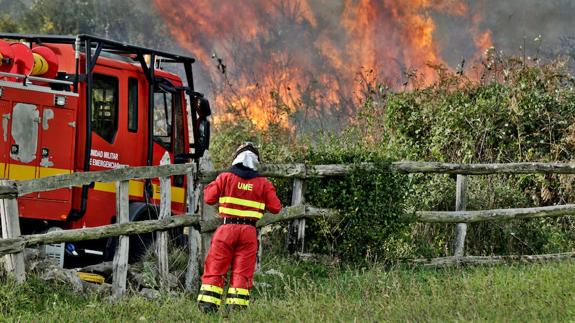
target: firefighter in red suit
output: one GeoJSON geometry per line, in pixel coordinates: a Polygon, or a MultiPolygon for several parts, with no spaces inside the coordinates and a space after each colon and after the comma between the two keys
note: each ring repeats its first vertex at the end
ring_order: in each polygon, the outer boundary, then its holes
{"type": "Polygon", "coordinates": [[[256,223],[263,215],[265,211],[276,213],[280,212],[281,206],[274,187],[265,177],[260,176],[257,171],[259,164],[259,153],[256,147],[251,143],[245,143],[238,148],[234,154],[231,168],[227,171],[222,173],[212,182],[207,185],[204,191],[204,201],[211,205],[219,203],[219,213],[223,220],[223,224],[218,227],[211,241],[211,245],[206,259],[198,301],[199,308],[205,312],[217,311],[221,304],[226,277],[230,264],[232,268],[230,286],[227,292],[225,303],[232,308],[246,308],[249,304],[249,298],[256,261],[258,247],[256,223]]]}

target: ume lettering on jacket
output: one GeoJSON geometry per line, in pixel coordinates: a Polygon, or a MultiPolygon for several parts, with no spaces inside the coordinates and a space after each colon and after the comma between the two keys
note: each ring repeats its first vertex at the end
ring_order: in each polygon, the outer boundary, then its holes
{"type": "Polygon", "coordinates": [[[242,190],[251,191],[252,191],[253,187],[253,184],[250,184],[238,182],[238,189],[242,190]]]}

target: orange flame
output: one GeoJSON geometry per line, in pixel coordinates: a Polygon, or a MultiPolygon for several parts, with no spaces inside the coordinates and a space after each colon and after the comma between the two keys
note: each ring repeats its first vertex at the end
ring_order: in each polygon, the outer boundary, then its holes
{"type": "Polygon", "coordinates": [[[351,100],[360,90],[356,80],[357,74],[364,70],[375,71],[377,78],[398,85],[403,83],[414,70],[426,85],[436,80],[436,71],[429,65],[446,65],[437,41],[435,14],[467,18],[466,31],[479,54],[491,46],[491,33],[481,29],[481,16],[471,12],[465,0],[261,0],[248,1],[222,0],[154,0],[155,6],[164,17],[172,33],[181,46],[195,55],[209,73],[220,120],[229,120],[240,114],[250,118],[256,127],[265,128],[272,122],[286,127],[290,126],[289,116],[304,111],[320,116],[327,111],[339,110],[353,113],[357,100],[351,100]]]}

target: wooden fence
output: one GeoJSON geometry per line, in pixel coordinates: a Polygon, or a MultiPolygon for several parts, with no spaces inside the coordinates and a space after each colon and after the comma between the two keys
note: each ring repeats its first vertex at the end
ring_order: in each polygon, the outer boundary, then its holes
{"type": "MultiPolygon", "coordinates": [[[[544,261],[555,259],[575,258],[575,252],[570,252],[557,254],[541,255],[479,257],[473,256],[463,257],[465,252],[465,240],[468,223],[487,221],[504,221],[518,219],[567,216],[575,214],[575,204],[529,208],[494,209],[488,210],[466,211],[466,196],[468,176],[477,175],[510,174],[575,174],[575,164],[555,163],[504,163],[482,164],[465,164],[403,161],[391,163],[391,170],[407,174],[411,173],[434,174],[457,174],[456,184],[455,211],[416,211],[414,220],[419,222],[432,223],[449,223],[456,224],[456,236],[453,245],[453,256],[430,259],[417,259],[410,262],[417,264],[435,266],[443,266],[461,264],[482,264],[491,263],[495,264],[507,261],[521,261],[525,262],[544,261]]],[[[288,164],[264,165],[260,171],[262,175],[271,177],[294,178],[291,205],[291,209],[304,204],[305,179],[343,176],[358,167],[368,171],[374,169],[375,165],[370,163],[365,163],[360,165],[320,165],[288,164]]],[[[304,213],[300,219],[294,220],[291,226],[296,242],[295,250],[303,251],[305,243],[305,223],[306,219],[322,216],[332,216],[338,212],[334,209],[320,209],[305,204],[304,213]]],[[[202,171],[199,178],[200,183],[206,183],[214,179],[222,171],[202,171]]]]}
{"type": "MultiPolygon", "coordinates": [[[[166,165],[161,166],[124,168],[98,172],[86,172],[22,181],[0,180],[0,212],[3,239],[0,239],[0,255],[6,255],[5,264],[7,270],[20,282],[25,280],[25,273],[23,252],[26,247],[55,243],[91,240],[119,236],[113,266],[113,296],[117,298],[125,294],[128,263],[129,235],[157,232],[156,244],[160,285],[164,286],[167,275],[167,240],[164,232],[170,228],[189,227],[189,261],[186,276],[186,288],[190,291],[196,290],[199,280],[199,274],[209,243],[210,235],[221,222],[217,217],[209,217],[209,209],[200,202],[203,185],[215,178],[220,171],[197,171],[194,164],[166,165]],[[94,182],[116,182],[117,223],[99,227],[49,232],[44,234],[20,235],[17,197],[34,192],[42,192],[66,187],[86,185],[94,182]],[[128,222],[129,197],[127,188],[130,179],[160,178],[160,212],[158,220],[128,222]],[[189,189],[187,198],[188,214],[174,217],[170,214],[170,177],[175,175],[187,175],[189,189]]],[[[575,165],[553,163],[475,164],[462,164],[398,162],[391,165],[393,169],[402,173],[441,173],[458,174],[456,211],[449,212],[435,211],[420,211],[415,213],[416,221],[425,222],[458,223],[456,257],[450,260],[446,258],[438,262],[448,263],[452,260],[462,264],[465,235],[465,224],[470,222],[570,215],[575,214],[575,205],[517,209],[502,209],[475,211],[465,211],[465,175],[546,173],[575,174],[575,165]]],[[[266,214],[256,225],[261,227],[282,221],[295,221],[292,225],[297,233],[297,250],[303,250],[305,239],[305,220],[334,215],[336,210],[317,208],[304,204],[305,179],[346,175],[353,167],[348,165],[326,165],[308,166],[301,164],[281,165],[262,165],[261,175],[272,177],[294,178],[292,205],[284,208],[278,215],[266,214]]],[[[574,257],[568,253],[559,255],[562,259],[574,257]]],[[[362,164],[365,169],[373,169],[373,164],[362,164]]],[[[431,261],[418,260],[413,262],[427,264],[431,261]]],[[[546,259],[552,256],[539,256],[546,259]]]]}

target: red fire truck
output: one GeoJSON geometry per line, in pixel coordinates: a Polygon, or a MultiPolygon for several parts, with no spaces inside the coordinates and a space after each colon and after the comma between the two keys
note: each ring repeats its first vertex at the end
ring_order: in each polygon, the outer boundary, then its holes
{"type": "MultiPolygon", "coordinates": [[[[194,58],[87,35],[70,36],[56,36],[0,34],[0,115],[2,119],[0,135],[0,176],[14,180],[25,180],[75,172],[98,171],[127,166],[159,165],[161,157],[168,152],[172,163],[197,162],[208,147],[210,106],[203,95],[194,91],[192,66],[194,58]],[[184,72],[186,83],[175,73],[166,72],[162,68],[184,72]]],[[[64,229],[106,225],[115,222],[115,183],[93,183],[95,184],[26,195],[18,199],[23,233],[39,232],[55,226],[64,229]]],[[[129,182],[130,204],[130,219],[134,221],[156,217],[156,207],[159,197],[158,183],[154,180],[134,181],[129,182]]],[[[179,215],[185,211],[185,178],[175,175],[172,180],[172,212],[179,215]]],[[[103,245],[92,243],[90,248],[96,250],[103,245]]]]}

